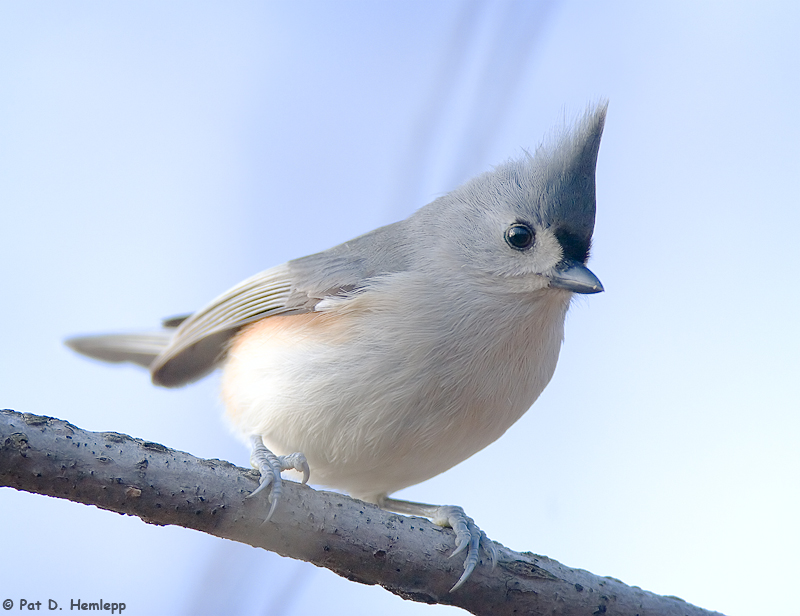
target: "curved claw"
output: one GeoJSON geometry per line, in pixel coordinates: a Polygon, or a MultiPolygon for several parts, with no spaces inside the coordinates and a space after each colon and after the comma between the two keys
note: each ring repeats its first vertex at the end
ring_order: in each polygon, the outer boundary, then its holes
{"type": "Polygon", "coordinates": [[[308,482],[310,475],[310,469],[305,456],[301,452],[296,452],[286,456],[278,456],[282,471],[283,470],[293,469],[303,474],[302,484],[306,484],[308,482]]]}
{"type": "MultiPolygon", "coordinates": [[[[450,592],[454,592],[468,579],[478,563],[482,537],[487,537],[470,518],[466,523],[467,528],[468,538],[462,538],[459,545],[450,557],[462,551],[468,545],[467,555],[464,562],[464,571],[455,585],[451,588],[450,592]]],[[[457,541],[459,540],[457,534],[457,541]]]]}
{"type": "Polygon", "coordinates": [[[273,478],[272,474],[264,475],[262,472],[261,482],[259,486],[248,495],[244,498],[250,498],[256,495],[266,488],[272,484],[273,478]]]}
{"type": "Polygon", "coordinates": [[[279,500],[282,490],[282,482],[279,475],[278,480],[274,482],[274,484],[271,492],[269,498],[271,505],[266,517],[262,523],[262,525],[270,521],[273,515],[279,500]]]}
{"type": "Polygon", "coordinates": [[[301,453],[294,453],[287,456],[276,456],[265,446],[260,436],[256,435],[251,437],[252,449],[250,461],[253,466],[258,469],[261,475],[261,484],[245,498],[252,497],[271,485],[272,487],[269,497],[271,505],[264,522],[269,522],[275,511],[282,492],[282,481],[281,474],[282,470],[294,469],[303,473],[303,484],[308,481],[310,474],[310,469],[305,456],[301,453]]]}
{"type": "Polygon", "coordinates": [[[492,561],[492,569],[496,566],[498,558],[496,546],[471,518],[467,516],[462,508],[457,506],[439,506],[422,503],[393,499],[384,495],[377,498],[377,504],[382,508],[399,513],[426,517],[431,519],[436,525],[454,528],[456,546],[450,557],[454,556],[467,549],[467,554],[464,564],[464,572],[449,592],[454,592],[468,579],[479,561],[481,547],[487,551],[492,561]]]}
{"type": "Polygon", "coordinates": [[[480,554],[481,546],[490,554],[493,569],[496,565],[497,559],[497,551],[493,542],[489,540],[487,535],[479,528],[471,518],[467,516],[461,507],[453,506],[439,507],[433,519],[435,523],[453,528],[456,534],[456,547],[450,556],[451,558],[467,549],[467,554],[464,564],[464,572],[449,592],[453,592],[463,585],[470,576],[479,562],[480,554]]]}

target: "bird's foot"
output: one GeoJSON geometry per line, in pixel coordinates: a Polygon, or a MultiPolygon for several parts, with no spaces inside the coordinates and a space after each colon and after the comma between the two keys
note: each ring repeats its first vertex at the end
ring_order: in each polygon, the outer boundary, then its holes
{"type": "Polygon", "coordinates": [[[269,498],[271,505],[268,513],[264,521],[269,521],[273,515],[282,492],[282,484],[281,471],[293,469],[303,473],[303,484],[307,483],[310,475],[310,470],[305,456],[298,452],[284,456],[277,456],[265,446],[260,436],[254,434],[251,438],[252,450],[250,460],[252,466],[260,471],[261,476],[260,485],[247,498],[252,497],[271,485],[272,487],[269,498]]]}
{"type": "Polygon", "coordinates": [[[458,506],[439,506],[431,519],[434,523],[440,526],[452,528],[455,532],[456,536],[455,542],[456,546],[450,557],[452,557],[467,549],[463,573],[450,592],[457,590],[469,577],[478,563],[481,546],[488,553],[492,561],[492,567],[496,566],[497,560],[497,553],[495,545],[488,537],[475,523],[473,519],[466,515],[463,509],[458,506]]]}
{"type": "Polygon", "coordinates": [[[400,513],[429,517],[436,525],[452,528],[455,532],[455,541],[456,547],[450,558],[466,550],[466,557],[463,566],[465,570],[449,592],[453,592],[463,585],[473,572],[479,560],[481,547],[488,553],[492,561],[493,569],[497,562],[497,551],[494,543],[488,537],[459,506],[439,506],[392,499],[384,497],[377,503],[383,508],[400,513]]]}

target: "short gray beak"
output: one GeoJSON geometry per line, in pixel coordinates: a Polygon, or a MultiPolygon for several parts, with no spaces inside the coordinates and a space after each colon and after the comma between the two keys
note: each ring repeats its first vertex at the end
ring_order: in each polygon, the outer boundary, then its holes
{"type": "Polygon", "coordinates": [[[587,294],[598,293],[604,291],[603,285],[597,277],[586,267],[582,264],[575,261],[564,261],[555,268],[554,273],[550,275],[550,287],[554,287],[571,291],[576,293],[587,294]]]}

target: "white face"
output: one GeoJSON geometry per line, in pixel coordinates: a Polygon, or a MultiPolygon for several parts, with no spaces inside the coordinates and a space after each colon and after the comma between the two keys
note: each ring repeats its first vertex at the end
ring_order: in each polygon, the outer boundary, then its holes
{"type": "Polygon", "coordinates": [[[418,237],[425,237],[426,266],[436,269],[442,278],[468,272],[476,282],[484,281],[498,292],[528,293],[547,288],[555,268],[565,260],[583,262],[588,252],[589,240],[585,233],[586,221],[581,218],[582,210],[577,211],[575,224],[563,219],[564,208],[552,206],[560,196],[558,191],[536,185],[537,175],[530,172],[528,160],[509,164],[510,169],[527,181],[489,174],[422,209],[413,221],[418,237]],[[559,212],[560,220],[547,220],[548,212],[559,212]]]}
{"type": "MultiPolygon", "coordinates": [[[[506,278],[513,286],[513,290],[519,292],[531,292],[548,286],[549,282],[547,275],[564,259],[564,252],[561,245],[552,230],[547,228],[532,229],[534,237],[531,246],[525,250],[506,248],[507,252],[502,258],[504,267],[498,269],[498,274],[506,278]]],[[[507,239],[509,235],[515,236],[514,230],[509,233],[508,229],[515,229],[518,223],[509,226],[503,237],[507,239]]]]}

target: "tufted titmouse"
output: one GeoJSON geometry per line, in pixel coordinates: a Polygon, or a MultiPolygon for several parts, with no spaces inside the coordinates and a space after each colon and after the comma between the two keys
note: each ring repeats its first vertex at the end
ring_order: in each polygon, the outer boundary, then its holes
{"type": "Polygon", "coordinates": [[[494,546],[460,507],[442,507],[391,499],[387,495],[446,471],[496,440],[533,404],[553,375],[562,341],[565,315],[573,294],[602,292],[601,282],[586,268],[595,216],[595,165],[607,108],[604,103],[584,116],[574,130],[518,160],[500,165],[424,207],[405,220],[378,229],[320,253],[294,260],[251,277],[188,317],[168,319],[156,333],[75,337],[66,343],[78,352],[110,362],[130,361],[149,368],[154,384],[173,388],[197,380],[219,366],[222,370],[222,397],[232,426],[252,445],[251,463],[262,472],[261,488],[272,485],[270,517],[279,500],[282,470],[295,469],[318,484],[340,489],[395,512],[426,516],[456,530],[456,553],[468,549],[463,573],[453,590],[466,580],[478,561],[481,545],[495,560],[494,546]]]}

